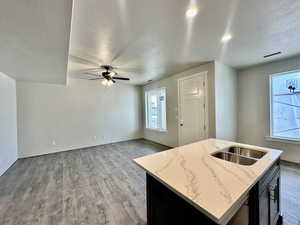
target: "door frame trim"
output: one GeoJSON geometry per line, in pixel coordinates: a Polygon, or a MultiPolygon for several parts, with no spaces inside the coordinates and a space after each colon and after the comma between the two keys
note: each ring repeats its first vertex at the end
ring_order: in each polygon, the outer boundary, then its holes
{"type": "Polygon", "coordinates": [[[178,134],[178,145],[181,146],[181,132],[180,128],[181,114],[181,100],[180,87],[180,83],[181,81],[189,79],[200,76],[204,76],[205,84],[204,92],[205,94],[205,113],[204,124],[206,128],[204,134],[205,132],[205,138],[208,138],[209,128],[209,121],[208,110],[209,112],[208,105],[208,71],[201,71],[203,72],[198,72],[192,75],[177,79],[178,101],[178,116],[177,120],[178,134]]]}

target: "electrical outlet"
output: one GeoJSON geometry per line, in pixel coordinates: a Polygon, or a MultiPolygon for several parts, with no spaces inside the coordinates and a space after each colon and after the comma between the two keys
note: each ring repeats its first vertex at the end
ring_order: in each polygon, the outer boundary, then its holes
{"type": "Polygon", "coordinates": [[[54,139],[52,142],[53,147],[54,146],[56,146],[56,141],[54,139]]]}
{"type": "Polygon", "coordinates": [[[93,140],[97,140],[97,136],[92,137],[95,139],[93,140]]]}

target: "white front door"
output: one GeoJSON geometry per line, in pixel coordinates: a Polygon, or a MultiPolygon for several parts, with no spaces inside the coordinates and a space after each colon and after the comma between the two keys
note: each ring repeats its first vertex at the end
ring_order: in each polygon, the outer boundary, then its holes
{"type": "Polygon", "coordinates": [[[207,138],[207,93],[206,86],[207,80],[207,71],[202,73],[180,79],[178,80],[179,102],[179,116],[178,120],[179,124],[179,146],[195,142],[207,138]]]}

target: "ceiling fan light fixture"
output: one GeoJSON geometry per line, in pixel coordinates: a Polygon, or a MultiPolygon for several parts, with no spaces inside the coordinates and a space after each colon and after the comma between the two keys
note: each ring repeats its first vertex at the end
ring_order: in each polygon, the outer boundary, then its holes
{"type": "Polygon", "coordinates": [[[109,86],[113,85],[113,81],[112,80],[104,79],[102,82],[103,85],[105,86],[109,86]]]}
{"type": "Polygon", "coordinates": [[[106,86],[108,85],[108,82],[105,78],[102,82],[103,85],[106,86]]]}
{"type": "Polygon", "coordinates": [[[86,72],[84,73],[95,77],[97,78],[89,79],[87,80],[98,80],[102,79],[102,81],[101,83],[105,86],[110,86],[117,82],[116,81],[116,80],[120,80],[129,81],[130,79],[131,78],[117,76],[118,74],[118,72],[113,71],[115,68],[111,66],[107,65],[103,65],[98,68],[97,68],[89,69],[95,72],[91,73],[86,72]],[[104,70],[106,70],[102,72],[98,70],[102,70],[100,69],[104,70]],[[96,71],[94,70],[96,69],[96,71]]]}
{"type": "Polygon", "coordinates": [[[113,81],[112,80],[108,80],[107,82],[107,86],[111,86],[113,83],[113,81]]]}

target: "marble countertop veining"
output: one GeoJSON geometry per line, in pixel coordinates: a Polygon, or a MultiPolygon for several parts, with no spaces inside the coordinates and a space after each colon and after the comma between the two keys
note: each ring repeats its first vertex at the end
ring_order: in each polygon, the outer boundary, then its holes
{"type": "Polygon", "coordinates": [[[280,156],[282,151],[220,140],[214,139],[209,139],[198,142],[140,158],[133,160],[148,173],[193,205],[200,211],[219,224],[226,224],[232,215],[237,210],[237,206],[247,196],[249,191],[280,156]],[[246,147],[263,151],[268,152],[266,155],[251,166],[245,166],[225,161],[210,155],[215,152],[234,145],[239,146],[246,147]]]}

